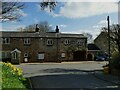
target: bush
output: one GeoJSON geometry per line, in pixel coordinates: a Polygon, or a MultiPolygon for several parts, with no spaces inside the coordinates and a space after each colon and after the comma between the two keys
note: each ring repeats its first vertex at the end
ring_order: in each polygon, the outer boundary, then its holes
{"type": "Polygon", "coordinates": [[[114,69],[120,70],[120,52],[114,52],[112,56],[112,58],[110,62],[110,67],[114,69]]]}

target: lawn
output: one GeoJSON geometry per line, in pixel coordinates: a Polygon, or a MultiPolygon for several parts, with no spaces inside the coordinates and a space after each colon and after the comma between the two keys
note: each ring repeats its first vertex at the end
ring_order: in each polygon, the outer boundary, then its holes
{"type": "Polygon", "coordinates": [[[15,89],[13,88],[17,89],[21,88],[22,89],[28,89],[29,88],[29,84],[28,79],[24,78],[22,74],[22,70],[21,69],[16,67],[10,63],[8,63],[0,62],[0,68],[1,66],[0,73],[0,77],[1,75],[0,80],[0,84],[2,87],[0,88],[5,89],[9,89],[7,88],[15,89]]]}

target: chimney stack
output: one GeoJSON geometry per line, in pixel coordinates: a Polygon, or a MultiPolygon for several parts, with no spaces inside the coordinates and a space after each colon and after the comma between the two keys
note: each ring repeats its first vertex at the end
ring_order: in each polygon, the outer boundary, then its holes
{"type": "Polygon", "coordinates": [[[35,32],[39,32],[39,28],[37,23],[36,25],[35,32]]]}
{"type": "Polygon", "coordinates": [[[59,33],[59,29],[57,25],[56,28],[56,33],[59,33]]]}

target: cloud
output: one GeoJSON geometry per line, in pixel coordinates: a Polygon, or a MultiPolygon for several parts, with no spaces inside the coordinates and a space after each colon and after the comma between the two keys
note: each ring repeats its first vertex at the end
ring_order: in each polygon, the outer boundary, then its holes
{"type": "Polygon", "coordinates": [[[24,18],[25,17],[29,15],[23,11],[19,9],[20,16],[21,14],[24,18]]]}
{"type": "Polygon", "coordinates": [[[62,28],[66,28],[67,26],[68,25],[60,24],[62,25],[57,25],[62,28]]]}
{"type": "Polygon", "coordinates": [[[34,21],[36,24],[40,22],[39,21],[36,17],[34,20],[34,21]]]}
{"type": "Polygon", "coordinates": [[[98,22],[98,24],[107,24],[107,20],[100,20],[102,21],[98,22]]]}
{"type": "MultiPolygon", "coordinates": [[[[93,29],[101,29],[103,27],[107,27],[108,23],[107,20],[103,20],[99,21],[96,25],[92,26],[93,29]]],[[[117,22],[114,22],[110,20],[110,23],[113,24],[117,24],[117,22]]]]}
{"type": "Polygon", "coordinates": [[[58,17],[60,16],[68,18],[79,18],[88,17],[96,15],[101,15],[107,13],[111,13],[116,12],[118,11],[118,7],[117,3],[113,2],[109,2],[105,3],[101,2],[102,3],[98,2],[67,2],[63,5],[65,6],[60,7],[60,10],[58,14],[54,12],[50,13],[50,15],[52,15],[54,17],[58,17]]]}
{"type": "Polygon", "coordinates": [[[14,31],[18,29],[19,28],[24,28],[25,26],[26,25],[21,25],[17,24],[19,25],[13,25],[7,26],[7,27],[3,25],[2,28],[3,31],[14,31]]]}
{"type": "Polygon", "coordinates": [[[0,23],[0,31],[2,31],[2,23],[0,23]]]}
{"type": "Polygon", "coordinates": [[[80,29],[78,30],[66,31],[62,31],[62,33],[66,33],[77,34],[86,33],[90,33],[93,37],[94,40],[100,33],[100,29],[80,29]],[[93,32],[94,32],[94,33],[93,34],[93,32]]]}
{"type": "MultiPolygon", "coordinates": [[[[57,0],[57,2],[118,2],[120,0],[57,0]]],[[[15,1],[22,2],[40,2],[44,0],[3,0],[3,2],[17,2],[15,1]]],[[[48,0],[46,0],[46,1],[47,1],[48,0]]]]}
{"type": "Polygon", "coordinates": [[[102,27],[106,27],[107,25],[107,20],[102,20],[100,21],[95,25],[92,26],[93,29],[101,29],[102,27]]]}

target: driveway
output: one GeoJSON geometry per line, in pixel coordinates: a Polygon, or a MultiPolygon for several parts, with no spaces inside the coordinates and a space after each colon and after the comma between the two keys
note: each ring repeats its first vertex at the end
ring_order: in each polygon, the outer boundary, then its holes
{"type": "MultiPolygon", "coordinates": [[[[59,88],[66,89],[64,88],[83,89],[99,89],[104,88],[105,90],[108,89],[114,89],[119,90],[118,85],[109,81],[106,81],[97,77],[101,75],[103,78],[104,76],[104,74],[100,71],[102,70],[102,66],[109,62],[102,61],[104,62],[93,62],[95,61],[89,62],[85,61],[83,62],[72,62],[54,63],[30,63],[18,65],[16,66],[22,68],[23,70],[24,77],[29,77],[31,81],[32,85],[34,89],[39,88],[52,88],[56,89],[59,88]]],[[[112,76],[108,78],[113,78],[112,76]]],[[[117,79],[116,77],[115,79],[117,79]]]]}

